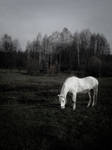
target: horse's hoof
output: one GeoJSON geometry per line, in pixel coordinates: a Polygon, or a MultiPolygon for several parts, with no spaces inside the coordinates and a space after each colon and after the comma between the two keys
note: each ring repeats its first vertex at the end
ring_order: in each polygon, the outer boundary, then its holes
{"type": "Polygon", "coordinates": [[[85,106],[88,108],[91,106],[89,105],[85,106]]]}
{"type": "Polygon", "coordinates": [[[61,107],[62,110],[66,108],[65,107],[61,107]]]}
{"type": "Polygon", "coordinates": [[[77,110],[75,109],[77,108],[73,108],[73,111],[77,110]]]}
{"type": "Polygon", "coordinates": [[[92,107],[96,106],[94,105],[96,104],[92,104],[92,107]]]}

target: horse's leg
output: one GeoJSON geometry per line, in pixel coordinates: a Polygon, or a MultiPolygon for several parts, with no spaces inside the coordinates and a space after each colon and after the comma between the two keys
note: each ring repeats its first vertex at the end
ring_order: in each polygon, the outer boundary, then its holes
{"type": "Polygon", "coordinates": [[[73,102],[73,110],[77,109],[76,108],[76,93],[73,93],[73,100],[72,98],[73,102]]]}
{"type": "Polygon", "coordinates": [[[91,92],[90,91],[88,92],[89,100],[87,107],[89,107],[92,101],[91,96],[91,92]]]}

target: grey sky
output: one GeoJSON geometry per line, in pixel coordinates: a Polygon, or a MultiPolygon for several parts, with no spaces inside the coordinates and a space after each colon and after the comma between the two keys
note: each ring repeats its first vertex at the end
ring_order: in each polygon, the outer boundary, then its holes
{"type": "Polygon", "coordinates": [[[112,41],[112,34],[111,30],[112,26],[112,0],[0,0],[0,36],[1,36],[5,33],[7,33],[13,37],[14,38],[18,38],[22,46],[23,47],[24,47],[27,41],[32,40],[36,37],[37,33],[41,32],[43,36],[46,32],[46,34],[51,34],[52,32],[57,30],[60,31],[65,27],[67,27],[73,33],[76,31],[80,31],[80,30],[88,28],[93,32],[99,32],[104,34],[111,43],[112,41]]]}

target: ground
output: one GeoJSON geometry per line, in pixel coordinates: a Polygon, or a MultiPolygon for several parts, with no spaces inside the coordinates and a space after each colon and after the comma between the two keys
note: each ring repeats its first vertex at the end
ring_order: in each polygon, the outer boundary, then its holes
{"type": "Polygon", "coordinates": [[[99,87],[98,102],[96,106],[94,107],[87,108],[88,96],[86,95],[78,95],[77,100],[77,106],[76,111],[72,111],[72,106],[71,95],[67,95],[68,103],[65,110],[61,110],[57,95],[59,94],[62,84],[66,77],[70,75],[66,74],[46,75],[31,76],[27,75],[24,71],[20,72],[16,70],[11,71],[2,69],[0,72],[0,150],[16,150],[20,149],[31,150],[54,150],[61,149],[68,150],[77,149],[81,150],[85,148],[88,149],[111,149],[112,147],[111,139],[112,135],[112,90],[112,78],[99,78],[99,87]]]}

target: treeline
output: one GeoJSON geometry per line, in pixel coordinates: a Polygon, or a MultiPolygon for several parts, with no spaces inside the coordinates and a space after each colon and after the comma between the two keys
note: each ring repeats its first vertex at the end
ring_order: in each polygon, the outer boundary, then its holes
{"type": "Polygon", "coordinates": [[[6,34],[5,34],[1,37],[0,42],[0,68],[13,69],[24,69],[26,66],[26,56],[25,52],[22,51],[19,41],[16,39],[13,40],[12,37],[6,34]]]}
{"type": "Polygon", "coordinates": [[[26,69],[29,74],[47,73],[68,72],[75,71],[82,72],[86,74],[103,75],[108,76],[112,75],[112,64],[110,52],[110,46],[106,38],[103,34],[96,33],[92,33],[91,31],[87,29],[80,32],[76,32],[73,34],[66,28],[64,28],[61,33],[56,31],[49,36],[45,35],[43,38],[40,33],[37,36],[33,41],[27,43],[27,45],[25,51],[21,50],[19,42],[17,40],[13,40],[10,36],[6,34],[1,38],[0,43],[0,67],[3,68],[13,68],[26,69]]]}

